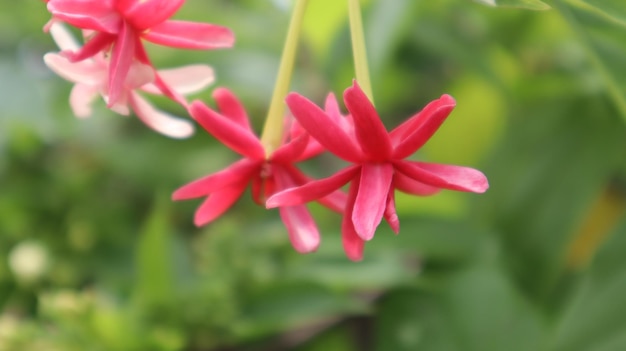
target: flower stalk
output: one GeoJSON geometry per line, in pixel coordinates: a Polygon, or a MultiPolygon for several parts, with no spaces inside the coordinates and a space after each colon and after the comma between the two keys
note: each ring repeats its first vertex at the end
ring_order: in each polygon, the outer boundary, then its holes
{"type": "Polygon", "coordinates": [[[368,65],[365,41],[360,5],[360,0],[348,0],[349,6],[349,17],[351,38],[355,70],[356,80],[358,81],[359,85],[370,101],[373,103],[373,95],[368,65]]]}
{"type": "Polygon", "coordinates": [[[289,91],[297,50],[299,39],[308,0],[297,0],[292,14],[277,76],[276,82],[261,137],[261,142],[265,149],[266,156],[268,157],[282,144],[283,134],[283,120],[285,112],[285,105],[284,101],[289,91]]]}

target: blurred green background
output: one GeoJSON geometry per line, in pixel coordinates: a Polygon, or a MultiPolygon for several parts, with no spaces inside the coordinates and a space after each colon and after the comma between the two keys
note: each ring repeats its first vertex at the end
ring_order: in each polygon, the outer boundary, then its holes
{"type": "MultiPolygon", "coordinates": [[[[424,160],[475,167],[486,172],[492,186],[485,195],[447,192],[426,199],[397,195],[402,232],[396,237],[383,225],[366,249],[364,262],[352,263],[343,255],[338,216],[312,204],[311,208],[324,236],[319,252],[300,256],[291,247],[277,213],[254,205],[247,195],[230,212],[204,228],[194,228],[191,218],[199,201],[170,202],[170,193],[182,184],[219,169],[238,158],[201,129],[190,140],[172,140],[148,130],[136,119],[111,114],[100,101],[94,117],[80,122],[72,116],[67,103],[70,85],[43,66],[42,55],[57,48],[41,28],[49,17],[41,0],[0,1],[0,351],[128,351],[275,350],[326,351],[376,350],[473,351],[626,351],[626,6],[622,0],[546,1],[553,9],[537,12],[516,8],[495,8],[467,0],[372,0],[364,2],[364,18],[377,107],[387,126],[393,127],[445,92],[455,96],[458,106],[436,136],[415,157],[424,160]]],[[[234,50],[199,52],[149,46],[156,65],[163,68],[201,62],[215,67],[219,86],[227,86],[242,98],[259,131],[267,108],[289,15],[289,1],[245,0],[188,0],[176,18],[222,24],[233,28],[238,40],[234,50]]],[[[335,0],[311,0],[293,88],[320,103],[329,90],[341,95],[353,77],[345,5],[335,0]]],[[[304,165],[310,175],[325,176],[342,166],[328,155],[304,165]]],[[[185,117],[183,109],[165,100],[154,99],[159,107],[185,117]]],[[[509,0],[501,3],[534,6],[538,1],[509,0]]],[[[210,89],[196,97],[210,103],[210,89]]]]}

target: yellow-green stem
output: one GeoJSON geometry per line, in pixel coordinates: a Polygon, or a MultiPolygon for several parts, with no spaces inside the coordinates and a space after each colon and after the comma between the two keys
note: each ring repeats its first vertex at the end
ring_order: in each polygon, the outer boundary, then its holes
{"type": "Polygon", "coordinates": [[[372,103],[374,102],[369,72],[363,27],[359,0],[348,0],[349,6],[349,13],[350,29],[354,62],[356,79],[364,93],[366,94],[372,103]]]}
{"type": "Polygon", "coordinates": [[[267,116],[261,137],[261,141],[265,149],[267,158],[281,145],[283,137],[283,122],[285,111],[285,99],[290,87],[291,78],[294,66],[298,44],[304,16],[308,0],[296,0],[289,26],[278,72],[275,86],[267,116]]]}

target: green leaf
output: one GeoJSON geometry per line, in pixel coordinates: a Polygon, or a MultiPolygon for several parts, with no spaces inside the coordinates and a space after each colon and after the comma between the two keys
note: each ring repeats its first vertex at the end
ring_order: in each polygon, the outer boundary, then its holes
{"type": "Polygon", "coordinates": [[[170,228],[168,218],[168,199],[164,196],[160,196],[156,201],[154,208],[146,222],[138,244],[136,255],[136,265],[137,275],[135,289],[135,293],[139,303],[155,304],[167,302],[173,298],[174,292],[175,281],[171,248],[172,244],[170,237],[170,228]]]}
{"type": "Polygon", "coordinates": [[[558,328],[554,349],[558,351],[611,351],[626,350],[626,298],[626,254],[626,219],[598,253],[577,293],[558,328]]]}
{"type": "Polygon", "coordinates": [[[538,0],[474,0],[476,1],[490,6],[499,7],[509,7],[522,8],[532,10],[546,10],[550,9],[550,6],[543,2],[538,0]]]}
{"type": "Polygon", "coordinates": [[[573,30],[585,47],[591,61],[603,80],[610,96],[621,113],[622,117],[626,119],[626,72],[623,68],[626,61],[626,43],[623,38],[626,31],[626,2],[620,0],[606,1],[591,0],[585,1],[570,0],[555,2],[557,8],[562,13],[573,30]]]}

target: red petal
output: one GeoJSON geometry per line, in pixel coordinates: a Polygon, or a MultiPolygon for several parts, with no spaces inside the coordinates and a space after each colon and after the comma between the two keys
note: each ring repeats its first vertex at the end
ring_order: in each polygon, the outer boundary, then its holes
{"type": "Polygon", "coordinates": [[[279,163],[290,163],[299,161],[299,156],[303,154],[303,153],[309,145],[309,140],[311,139],[308,134],[303,134],[298,137],[285,144],[281,145],[277,150],[273,152],[270,158],[272,162],[279,163]]]}
{"type": "Polygon", "coordinates": [[[243,183],[244,184],[238,184],[213,193],[206,199],[196,211],[194,219],[194,224],[199,227],[204,225],[214,220],[224,213],[235,203],[245,190],[247,184],[243,183]]]}
{"type": "Polygon", "coordinates": [[[353,86],[347,89],[344,93],[344,101],[348,110],[349,110],[354,121],[355,134],[363,151],[371,161],[383,161],[388,159],[391,154],[392,149],[388,134],[374,107],[355,80],[353,86]]]}
{"type": "Polygon", "coordinates": [[[372,239],[375,233],[377,227],[382,219],[386,206],[388,195],[390,191],[394,170],[391,164],[383,163],[385,164],[365,164],[361,167],[360,184],[354,205],[352,216],[352,220],[355,230],[362,239],[367,241],[372,239]]]}
{"type": "Polygon", "coordinates": [[[284,206],[292,206],[301,204],[316,200],[326,196],[338,189],[354,178],[360,167],[356,166],[352,166],[338,172],[334,175],[324,179],[316,180],[300,186],[281,191],[271,196],[266,203],[266,208],[272,208],[284,206]]]}
{"type": "Polygon", "coordinates": [[[225,88],[217,88],[213,91],[212,95],[216,102],[220,112],[224,116],[229,118],[238,124],[252,132],[247,113],[243,105],[237,97],[229,90],[225,88]]]}
{"type": "MultiPolygon", "coordinates": [[[[306,253],[314,251],[318,248],[320,241],[319,233],[314,221],[305,205],[292,206],[280,207],[279,212],[282,220],[287,228],[292,245],[299,253],[306,253]]],[[[287,170],[281,167],[273,167],[274,177],[278,189],[285,189],[296,185],[294,180],[287,170]]]]}
{"type": "Polygon", "coordinates": [[[95,36],[85,43],[86,44],[77,51],[62,51],[61,54],[65,57],[72,62],[76,62],[84,60],[98,54],[103,51],[107,50],[110,45],[114,42],[117,36],[112,34],[99,32],[95,36]]]}
{"type": "Polygon", "coordinates": [[[483,173],[474,169],[460,166],[408,161],[401,161],[394,163],[396,169],[415,180],[433,186],[453,190],[481,193],[485,192],[489,186],[488,181],[483,173]]]}
{"type": "Polygon", "coordinates": [[[396,172],[394,176],[393,184],[395,188],[405,193],[421,196],[428,196],[433,195],[441,191],[441,188],[431,186],[410,178],[402,173],[396,172]]]}
{"type": "Polygon", "coordinates": [[[50,0],[47,5],[48,11],[52,13],[55,18],[79,28],[95,30],[100,32],[117,33],[121,23],[121,19],[118,13],[114,10],[110,1],[100,0],[50,0]]]}
{"type": "Polygon", "coordinates": [[[355,177],[350,186],[345,213],[342,222],[342,241],[345,253],[350,260],[357,261],[362,260],[365,241],[358,235],[354,227],[352,219],[352,210],[354,206],[359,187],[359,179],[355,177]]]}
{"type": "Polygon", "coordinates": [[[403,159],[411,155],[428,141],[445,120],[454,108],[456,104],[455,100],[450,95],[443,95],[442,97],[429,103],[424,109],[393,130],[390,134],[394,147],[393,156],[397,159],[403,159]]]}
{"type": "Polygon", "coordinates": [[[225,27],[210,24],[169,20],[153,27],[143,34],[143,38],[154,43],[175,48],[194,49],[212,49],[229,48],[233,46],[234,42],[234,35],[231,30],[225,27]]]}
{"type": "Polygon", "coordinates": [[[286,103],[294,116],[306,131],[322,145],[331,152],[341,158],[349,162],[358,163],[362,161],[363,157],[362,153],[355,144],[352,138],[320,108],[304,97],[295,93],[290,93],[286,99],[286,103]]]}
{"type": "Polygon", "coordinates": [[[189,113],[212,135],[228,147],[246,157],[257,160],[263,160],[265,157],[264,149],[257,137],[247,130],[238,124],[212,110],[199,101],[194,101],[189,108],[189,113]]]}
{"type": "Polygon", "coordinates": [[[125,92],[124,84],[134,58],[135,48],[137,42],[137,38],[134,30],[124,23],[123,24],[117,40],[114,45],[109,68],[109,81],[108,92],[109,100],[107,105],[110,107],[116,104],[125,92]]]}
{"type": "MultiPolygon", "coordinates": [[[[347,194],[340,190],[336,190],[328,195],[320,198],[317,201],[324,206],[338,213],[343,213],[346,205],[347,199],[347,194]]],[[[284,167],[290,174],[296,185],[300,186],[312,181],[312,179],[308,177],[304,174],[297,168],[290,164],[288,165],[284,165],[284,167]]]]}
{"type": "Polygon", "coordinates": [[[126,20],[128,20],[137,30],[144,30],[163,22],[169,18],[184,4],[184,0],[152,0],[148,1],[128,0],[117,0],[117,7],[123,14],[126,20]]]}
{"type": "Polygon", "coordinates": [[[397,215],[395,204],[395,194],[393,190],[388,193],[387,204],[385,210],[384,217],[395,234],[398,234],[400,229],[400,224],[399,219],[397,215]]]}
{"type": "Polygon", "coordinates": [[[254,174],[258,172],[260,166],[258,162],[253,162],[248,159],[243,159],[234,163],[228,167],[220,171],[196,180],[183,186],[175,191],[171,198],[176,201],[194,198],[204,196],[237,183],[247,183],[254,174]]]}

